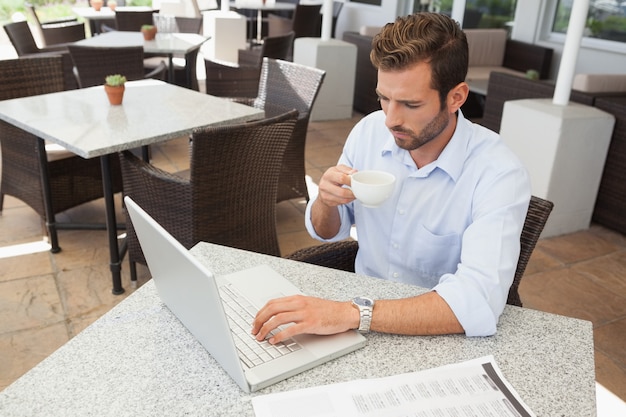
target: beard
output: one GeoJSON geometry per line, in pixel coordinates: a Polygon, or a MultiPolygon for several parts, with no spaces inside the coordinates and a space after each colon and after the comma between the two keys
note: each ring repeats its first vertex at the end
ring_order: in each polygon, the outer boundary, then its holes
{"type": "Polygon", "coordinates": [[[422,130],[418,135],[410,129],[406,129],[400,126],[390,128],[390,131],[404,134],[409,135],[409,139],[399,139],[394,136],[397,146],[408,151],[415,150],[437,138],[445,129],[450,121],[450,117],[446,110],[447,109],[442,109],[422,130]]]}

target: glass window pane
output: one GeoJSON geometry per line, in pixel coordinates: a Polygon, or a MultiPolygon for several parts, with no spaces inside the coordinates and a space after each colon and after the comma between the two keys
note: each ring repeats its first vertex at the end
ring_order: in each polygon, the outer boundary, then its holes
{"type": "MultiPolygon", "coordinates": [[[[463,21],[463,28],[506,28],[513,22],[516,4],[516,0],[466,0],[463,21]]],[[[450,16],[452,13],[453,0],[414,0],[414,11],[424,11],[439,12],[450,16]]]]}
{"type": "MultiPolygon", "coordinates": [[[[587,20],[584,36],[594,38],[620,42],[626,42],[626,1],[608,0],[591,0],[587,20]]],[[[553,32],[562,33],[566,33],[572,8],[573,0],[559,0],[552,29],[553,32]]]]}

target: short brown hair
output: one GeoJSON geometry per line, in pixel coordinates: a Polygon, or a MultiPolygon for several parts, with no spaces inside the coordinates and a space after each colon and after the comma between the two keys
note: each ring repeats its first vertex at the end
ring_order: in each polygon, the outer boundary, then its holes
{"type": "Polygon", "coordinates": [[[437,13],[422,12],[396,18],[395,22],[386,24],[381,31],[373,37],[370,59],[374,66],[379,70],[386,71],[401,70],[420,62],[426,62],[430,63],[432,71],[431,87],[438,91],[443,105],[449,91],[454,87],[465,80],[468,67],[468,46],[466,36],[456,21],[445,15],[437,13]]]}

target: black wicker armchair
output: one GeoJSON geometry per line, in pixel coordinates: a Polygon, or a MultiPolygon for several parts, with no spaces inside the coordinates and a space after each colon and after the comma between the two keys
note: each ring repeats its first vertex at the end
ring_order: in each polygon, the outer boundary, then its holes
{"type": "MultiPolygon", "coordinates": [[[[47,151],[45,141],[4,121],[0,121],[0,140],[2,160],[2,177],[0,185],[0,212],[3,206],[4,195],[10,195],[23,201],[36,211],[44,221],[47,227],[52,252],[60,251],[56,229],[64,227],[55,221],[55,215],[68,209],[102,197],[103,189],[99,159],[85,159],[63,150],[47,151]]],[[[63,65],[61,56],[43,56],[10,60],[0,60],[0,100],[63,91],[63,65]]],[[[114,192],[121,191],[121,178],[118,158],[111,158],[113,177],[112,185],[114,192]]]]}
{"type": "MultiPolygon", "coordinates": [[[[272,255],[280,256],[275,220],[277,187],[282,159],[296,122],[297,110],[293,110],[275,117],[247,123],[197,129],[191,134],[191,163],[188,180],[184,174],[177,175],[163,171],[143,161],[130,152],[120,154],[125,194],[129,196],[188,249],[200,241],[204,241],[272,255]]],[[[131,280],[136,281],[136,262],[146,264],[131,222],[127,216],[127,238],[131,280]]]]}

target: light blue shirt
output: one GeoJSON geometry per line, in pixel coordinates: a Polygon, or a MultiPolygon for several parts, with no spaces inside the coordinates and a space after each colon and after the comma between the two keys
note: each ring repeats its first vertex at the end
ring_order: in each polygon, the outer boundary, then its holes
{"type": "Polygon", "coordinates": [[[322,241],[337,241],[349,237],[351,225],[356,225],[359,247],[355,268],[357,273],[415,285],[435,290],[448,304],[463,327],[467,336],[485,336],[494,334],[499,317],[503,311],[519,257],[521,232],[528,207],[531,192],[528,173],[522,163],[500,139],[499,135],[464,118],[459,110],[455,133],[436,161],[418,169],[408,151],[399,148],[385,125],[385,115],[381,110],[364,117],[352,130],[346,142],[339,163],[361,170],[370,169],[388,171],[396,176],[395,190],[391,198],[377,208],[363,207],[357,200],[339,207],[342,228],[334,238],[326,240],[316,234],[310,219],[312,200],[308,204],[305,217],[307,229],[312,236],[322,241]]]}

